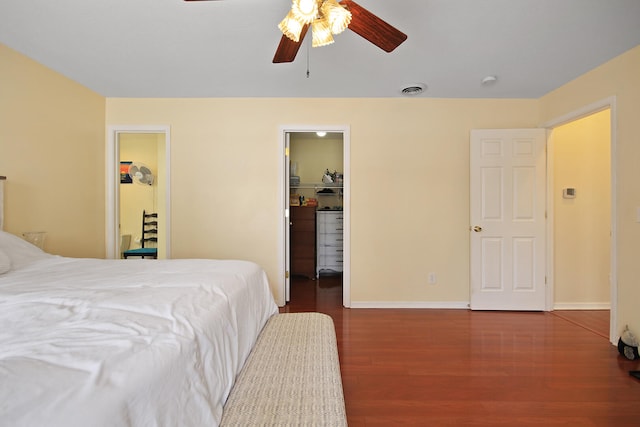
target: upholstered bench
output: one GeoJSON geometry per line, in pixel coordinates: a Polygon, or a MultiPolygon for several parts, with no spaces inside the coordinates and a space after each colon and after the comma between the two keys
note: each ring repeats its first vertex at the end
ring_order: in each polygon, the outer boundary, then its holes
{"type": "Polygon", "coordinates": [[[221,426],[346,426],[347,424],[334,324],[329,316],[318,313],[285,313],[274,315],[266,324],[237,379],[224,408],[221,426]]]}

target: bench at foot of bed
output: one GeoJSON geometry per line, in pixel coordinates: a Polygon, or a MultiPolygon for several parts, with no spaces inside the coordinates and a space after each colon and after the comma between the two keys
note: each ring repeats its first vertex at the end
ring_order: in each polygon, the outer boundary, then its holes
{"type": "Polygon", "coordinates": [[[280,426],[284,425],[327,426],[346,426],[347,424],[334,325],[331,317],[318,313],[286,313],[275,315],[269,319],[237,379],[224,408],[221,426],[280,426]]]}

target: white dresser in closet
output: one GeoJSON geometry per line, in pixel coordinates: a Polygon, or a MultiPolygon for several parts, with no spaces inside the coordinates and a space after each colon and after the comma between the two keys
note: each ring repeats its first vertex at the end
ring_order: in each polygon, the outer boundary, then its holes
{"type": "Polygon", "coordinates": [[[343,272],[343,211],[328,211],[318,210],[316,214],[317,227],[316,225],[317,259],[316,268],[318,277],[321,272],[343,272]]]}

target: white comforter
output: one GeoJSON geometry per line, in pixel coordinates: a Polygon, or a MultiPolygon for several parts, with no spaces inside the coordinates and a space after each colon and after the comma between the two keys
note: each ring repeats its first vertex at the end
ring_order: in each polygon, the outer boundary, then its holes
{"type": "Polygon", "coordinates": [[[267,319],[277,311],[263,270],[253,263],[241,261],[187,260],[109,260],[79,259],[48,256],[0,276],[0,426],[216,426],[221,418],[222,408],[235,379],[267,319]]]}

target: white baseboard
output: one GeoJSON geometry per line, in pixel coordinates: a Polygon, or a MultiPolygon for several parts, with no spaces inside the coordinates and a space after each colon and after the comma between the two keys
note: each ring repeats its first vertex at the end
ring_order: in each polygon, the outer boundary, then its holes
{"type": "Polygon", "coordinates": [[[555,303],[553,309],[556,310],[610,310],[611,304],[607,302],[602,302],[600,303],[555,303]]]}
{"type": "Polygon", "coordinates": [[[446,301],[442,302],[422,301],[355,301],[351,300],[351,308],[374,308],[397,309],[469,309],[469,301],[446,301]]]}
{"type": "MultiPolygon", "coordinates": [[[[469,309],[469,302],[465,301],[351,301],[351,308],[372,308],[395,309],[469,309]]],[[[599,303],[558,303],[554,304],[553,310],[610,310],[610,303],[605,302],[599,303]]]]}

